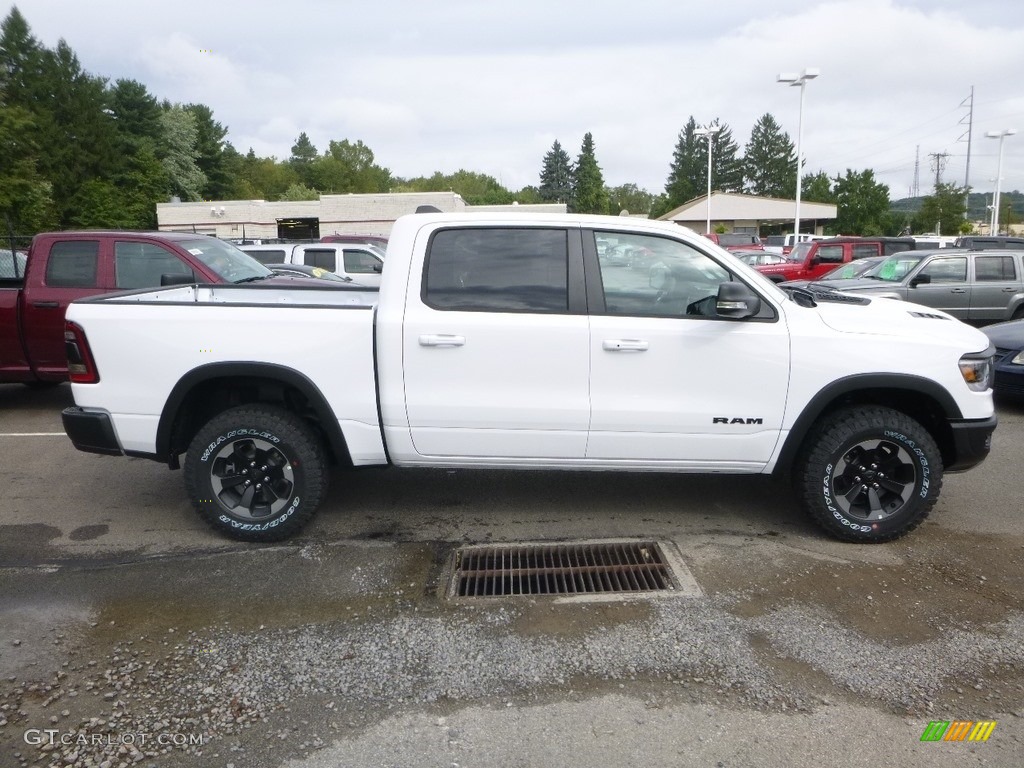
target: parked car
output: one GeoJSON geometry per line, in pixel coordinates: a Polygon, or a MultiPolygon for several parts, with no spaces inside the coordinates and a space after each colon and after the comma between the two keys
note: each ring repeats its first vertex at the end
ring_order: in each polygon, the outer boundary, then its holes
{"type": "Polygon", "coordinates": [[[301,530],[325,496],[331,465],[637,471],[768,474],[794,478],[804,507],[817,523],[837,538],[864,543],[892,540],[919,525],[938,499],[944,471],[966,470],[986,458],[996,424],[991,391],[992,352],[984,333],[899,302],[858,300],[845,294],[788,296],[719,247],[675,224],[622,217],[512,213],[412,214],[396,221],[380,292],[345,286],[283,290],[252,286],[186,286],[74,302],[68,315],[68,347],[85,362],[71,382],[76,406],[64,410],[64,428],[81,451],[152,458],[176,468],[183,453],[186,490],[199,516],[224,535],[251,541],[280,540],[301,530]],[[652,250],[660,260],[647,271],[612,266],[598,257],[597,240],[652,250]]]}
{"type": "Polygon", "coordinates": [[[368,244],[326,243],[306,244],[279,244],[240,246],[243,251],[263,263],[288,263],[320,268],[334,273],[358,286],[375,288],[380,286],[380,275],[383,269],[384,253],[377,246],[368,244]]]}
{"type": "Polygon", "coordinates": [[[769,265],[757,267],[760,272],[774,282],[781,282],[789,280],[814,280],[828,272],[836,266],[863,258],[881,255],[888,255],[896,252],[916,249],[916,243],[910,238],[873,237],[869,238],[849,237],[839,237],[798,243],[787,257],[791,260],[783,264],[769,265]]]}
{"type": "Polygon", "coordinates": [[[17,257],[20,276],[0,279],[0,382],[21,382],[29,384],[57,383],[68,378],[64,340],[64,320],[67,304],[78,298],[116,291],[189,283],[247,282],[273,277],[271,272],[230,244],[209,236],[186,233],[109,231],[70,231],[38,234],[33,239],[28,253],[17,257]]]}
{"type": "Polygon", "coordinates": [[[734,256],[750,266],[785,263],[787,260],[782,254],[772,252],[765,250],[761,251],[755,250],[731,250],[734,256]]]}
{"type": "Polygon", "coordinates": [[[968,235],[959,237],[956,241],[955,247],[959,248],[974,249],[1020,249],[1024,250],[1024,237],[1000,236],[989,236],[968,235]]]}
{"type": "Polygon", "coordinates": [[[727,250],[762,250],[764,249],[760,239],[756,234],[736,233],[709,233],[704,236],[727,250]]]}
{"type": "Polygon", "coordinates": [[[1024,318],[1012,321],[988,326],[982,329],[996,348],[994,390],[996,394],[1018,398],[1024,398],[1024,318]]]}
{"type": "Polygon", "coordinates": [[[802,287],[812,282],[819,284],[827,284],[832,287],[842,290],[844,282],[861,279],[872,269],[890,257],[880,256],[874,256],[859,259],[838,266],[818,278],[811,280],[797,280],[780,282],[778,287],[785,288],[802,287]]]}
{"type": "Polygon", "coordinates": [[[980,323],[987,323],[1024,318],[1024,251],[983,250],[973,251],[942,249],[898,254],[867,273],[864,280],[842,286],[844,292],[861,295],[901,299],[944,311],[960,319],[980,323]]]}
{"type": "Polygon", "coordinates": [[[382,235],[366,234],[342,234],[336,233],[331,235],[327,235],[320,238],[320,242],[325,243],[366,244],[373,245],[381,250],[386,250],[388,242],[388,238],[382,235]]]}
{"type": "Polygon", "coordinates": [[[784,235],[772,235],[762,238],[762,242],[766,250],[784,255],[788,255],[797,243],[808,242],[815,240],[827,239],[827,236],[807,233],[802,233],[796,237],[791,233],[784,235]]]}

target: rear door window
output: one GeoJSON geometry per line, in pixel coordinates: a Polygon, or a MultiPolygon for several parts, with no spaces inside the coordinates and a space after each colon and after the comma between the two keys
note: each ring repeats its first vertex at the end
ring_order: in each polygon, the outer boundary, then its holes
{"type": "Polygon", "coordinates": [[[852,259],[855,260],[868,257],[879,256],[879,245],[872,243],[870,244],[854,244],[852,250],[852,259]]]}
{"type": "Polygon", "coordinates": [[[429,243],[422,298],[428,306],[441,310],[546,313],[568,313],[568,235],[564,229],[514,228],[460,228],[436,232],[429,243]]]}
{"type": "Polygon", "coordinates": [[[976,280],[980,282],[991,281],[1012,281],[1017,277],[1013,257],[1009,255],[1003,256],[977,256],[975,262],[975,270],[976,280]]]}
{"type": "Polygon", "coordinates": [[[45,278],[46,285],[53,287],[96,287],[98,283],[98,267],[99,241],[56,241],[51,248],[45,278]]]}

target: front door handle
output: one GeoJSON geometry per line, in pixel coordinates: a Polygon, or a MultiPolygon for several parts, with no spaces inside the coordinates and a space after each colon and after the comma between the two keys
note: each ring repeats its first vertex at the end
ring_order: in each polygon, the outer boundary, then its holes
{"type": "Polygon", "coordinates": [[[956,294],[964,294],[966,293],[966,289],[960,288],[953,288],[952,290],[951,288],[951,293],[956,294]]]}
{"type": "Polygon", "coordinates": [[[649,347],[649,343],[645,340],[629,339],[605,339],[602,345],[603,349],[607,351],[637,351],[635,352],[647,351],[649,347]]]}
{"type": "Polygon", "coordinates": [[[57,308],[61,305],[56,301],[33,301],[33,306],[37,308],[57,308]]]}
{"type": "Polygon", "coordinates": [[[442,334],[424,334],[419,336],[419,345],[427,347],[459,347],[465,344],[465,336],[442,334]]]}

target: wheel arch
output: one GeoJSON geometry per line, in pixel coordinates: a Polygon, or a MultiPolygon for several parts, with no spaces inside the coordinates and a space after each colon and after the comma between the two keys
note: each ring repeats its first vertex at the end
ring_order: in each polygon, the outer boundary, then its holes
{"type": "Polygon", "coordinates": [[[962,413],[954,398],[944,387],[930,379],[907,374],[861,374],[837,380],[824,388],[808,403],[790,430],[778,458],[775,469],[776,474],[789,473],[812,427],[824,416],[840,408],[859,405],[875,405],[893,408],[918,421],[932,436],[941,451],[944,464],[949,466],[956,458],[956,444],[950,420],[962,419],[962,413]]]}
{"type": "Polygon", "coordinates": [[[286,366],[264,363],[231,362],[207,364],[192,370],[175,385],[165,403],[158,425],[156,439],[156,458],[176,468],[179,455],[185,452],[192,439],[202,426],[218,414],[237,405],[263,403],[276,404],[304,418],[322,438],[332,463],[351,465],[351,459],[343,433],[327,400],[313,382],[302,373],[286,366]]]}

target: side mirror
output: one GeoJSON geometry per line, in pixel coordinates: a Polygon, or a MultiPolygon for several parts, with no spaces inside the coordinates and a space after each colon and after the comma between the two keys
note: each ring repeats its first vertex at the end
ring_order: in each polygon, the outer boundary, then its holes
{"type": "Polygon", "coordinates": [[[383,268],[383,264],[381,262],[377,262],[372,265],[373,272],[378,274],[382,273],[383,268]]]}
{"type": "Polygon", "coordinates": [[[726,282],[719,285],[716,303],[716,312],[718,316],[734,319],[742,319],[756,315],[761,310],[761,299],[750,291],[744,284],[736,282],[726,282]]]}
{"type": "Polygon", "coordinates": [[[913,288],[919,285],[924,284],[929,284],[932,282],[931,275],[927,274],[919,274],[910,280],[910,287],[913,288]]]}
{"type": "Polygon", "coordinates": [[[820,257],[816,256],[813,256],[809,262],[809,266],[812,267],[819,265],[821,262],[820,257]]]}
{"type": "Polygon", "coordinates": [[[194,274],[190,272],[185,274],[179,273],[170,273],[161,275],[160,282],[160,287],[179,285],[189,285],[195,283],[196,279],[194,274]]]}

